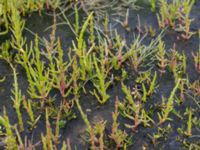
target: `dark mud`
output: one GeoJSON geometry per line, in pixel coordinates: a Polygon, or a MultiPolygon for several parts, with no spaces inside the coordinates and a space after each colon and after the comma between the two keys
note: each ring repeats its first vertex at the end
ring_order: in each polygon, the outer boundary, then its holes
{"type": "MultiPolygon", "coordinates": [[[[148,135],[153,135],[153,133],[157,132],[157,127],[147,128],[140,126],[135,134],[126,128],[127,133],[132,137],[133,144],[128,149],[132,150],[136,149],[138,150],[146,148],[149,149],[165,149],[171,150],[186,149],[181,142],[177,141],[178,135],[177,128],[181,127],[188,121],[182,120],[174,115],[172,117],[175,120],[171,122],[172,131],[167,134],[166,137],[159,141],[158,144],[154,145],[148,135]]],[[[80,103],[84,110],[88,110],[87,113],[89,120],[93,123],[102,120],[107,120],[106,134],[110,133],[112,118],[111,114],[114,108],[115,99],[117,95],[121,101],[124,96],[122,92],[120,83],[115,82],[108,90],[110,97],[109,101],[104,106],[100,106],[95,98],[89,94],[81,95],[80,103]]],[[[194,64],[191,53],[193,51],[197,51],[199,43],[198,37],[194,35],[191,39],[187,41],[177,40],[178,33],[170,30],[167,30],[163,38],[165,42],[167,51],[172,47],[175,42],[179,52],[184,52],[187,57],[187,74],[190,81],[192,82],[199,79],[199,74],[195,71],[194,64]]],[[[138,18],[139,16],[141,26],[148,25],[146,26],[151,26],[156,29],[157,33],[159,32],[157,21],[155,13],[152,13],[148,7],[145,7],[138,11],[130,10],[129,24],[132,31],[128,32],[119,24],[115,24],[114,27],[123,38],[129,43],[134,39],[134,34],[139,34],[136,30],[138,23],[138,18]]],[[[6,80],[2,83],[0,83],[0,114],[3,115],[3,107],[5,107],[12,124],[17,122],[16,114],[12,106],[11,96],[11,92],[13,81],[12,71],[7,63],[0,61],[0,77],[6,76],[6,80]]],[[[77,118],[69,121],[63,129],[61,129],[60,135],[61,135],[60,139],[62,140],[70,139],[72,149],[83,150],[88,148],[88,146],[82,137],[84,136],[86,127],[77,110],[73,110],[76,114],[77,118]]],[[[43,13],[41,17],[35,12],[26,18],[26,28],[39,35],[39,37],[48,39],[51,31],[45,29],[53,24],[53,17],[51,13],[49,14],[43,13]]],[[[174,80],[171,73],[168,72],[158,79],[159,87],[156,94],[150,99],[146,107],[153,105],[160,104],[162,101],[162,96],[168,97],[174,86],[174,80]]],[[[57,25],[56,35],[60,37],[64,52],[67,56],[67,50],[71,45],[71,41],[76,38],[67,25],[57,25]]],[[[37,142],[41,139],[41,132],[45,133],[46,131],[44,116],[41,117],[44,118],[40,120],[36,129],[34,129],[32,133],[25,132],[24,136],[28,136],[28,138],[33,140],[33,144],[37,142]]],[[[200,27],[200,3],[198,0],[194,7],[191,15],[195,20],[191,27],[193,31],[197,31],[200,27]]],[[[182,115],[188,106],[196,109],[195,116],[200,116],[200,111],[194,102],[187,96],[185,103],[175,106],[176,110],[181,112],[182,115]]],[[[18,67],[18,77],[19,85],[23,93],[25,94],[28,86],[26,75],[24,70],[20,67],[18,67]]],[[[130,70],[128,73],[130,77],[126,82],[129,86],[133,87],[135,75],[134,71],[130,70]]],[[[24,34],[28,41],[34,40],[34,37],[27,29],[24,34]]],[[[57,91],[53,91],[52,94],[57,95],[55,100],[62,100],[57,91]]],[[[127,120],[119,118],[120,123],[122,124],[122,128],[125,129],[123,125],[127,120]]],[[[199,129],[194,129],[196,135],[200,135],[199,129]]],[[[200,138],[187,139],[196,142],[200,138]]],[[[58,18],[57,22],[62,22],[62,19],[58,18]]],[[[154,114],[154,120],[159,119],[154,114]]],[[[147,37],[147,41],[152,38],[151,37],[147,37]]],[[[40,146],[36,149],[42,149],[40,146]]],[[[89,84],[87,88],[91,88],[89,84]]],[[[27,116],[24,116],[25,121],[27,116]]],[[[162,125],[166,127],[166,124],[162,125]]]]}

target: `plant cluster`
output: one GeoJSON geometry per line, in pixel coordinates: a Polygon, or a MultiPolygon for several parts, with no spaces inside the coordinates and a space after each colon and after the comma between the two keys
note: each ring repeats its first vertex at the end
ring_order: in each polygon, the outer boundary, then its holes
{"type": "Polygon", "coordinates": [[[169,2],[165,0],[159,0],[159,10],[160,8],[159,14],[157,14],[158,23],[161,28],[165,28],[165,27],[169,26],[175,30],[176,31],[181,32],[181,36],[180,37],[184,39],[189,39],[194,33],[190,31],[190,26],[193,19],[190,18],[190,13],[194,4],[195,0],[176,0],[169,2]]]}
{"type": "Polygon", "coordinates": [[[45,8],[51,9],[55,9],[59,7],[61,5],[61,1],[59,0],[36,0],[38,1],[32,0],[17,0],[19,1],[11,0],[2,0],[0,3],[0,26],[2,30],[1,31],[1,35],[6,34],[9,30],[9,26],[16,28],[13,26],[9,24],[15,23],[17,26],[21,24],[17,21],[12,19],[18,19],[15,17],[18,17],[20,13],[21,14],[25,15],[28,13],[36,11],[40,11],[39,12],[41,16],[41,11],[45,8]],[[10,19],[11,17],[11,21],[9,21],[10,19]]]}
{"type": "Polygon", "coordinates": [[[168,58],[169,56],[169,65],[168,65],[171,72],[173,73],[175,81],[177,82],[179,78],[184,78],[184,76],[186,73],[187,62],[186,57],[184,53],[182,54],[179,53],[176,48],[176,46],[174,43],[172,50],[171,48],[171,53],[170,51],[168,58]]]}
{"type": "MultiPolygon", "coordinates": [[[[120,149],[127,149],[133,142],[130,135],[135,135],[142,125],[143,128],[154,129],[149,137],[155,146],[160,139],[166,139],[168,135],[175,127],[172,128],[171,121],[176,117],[182,121],[183,125],[178,131],[182,139],[191,138],[194,133],[194,127],[200,128],[200,120],[196,117],[196,113],[193,104],[188,108],[186,99],[192,98],[197,111],[200,107],[200,103],[198,99],[200,95],[200,83],[198,79],[192,82],[187,78],[186,65],[186,54],[178,52],[175,44],[170,50],[166,50],[166,45],[162,37],[164,36],[163,31],[159,34],[150,27],[145,28],[146,35],[137,34],[129,44],[116,30],[113,34],[109,30],[109,16],[106,15],[103,23],[104,31],[100,32],[95,26],[96,17],[100,18],[108,8],[114,8],[109,11],[120,10],[128,7],[135,7],[135,1],[105,1],[105,6],[101,7],[104,1],[97,0],[93,1],[67,1],[70,3],[74,2],[74,22],[69,21],[68,16],[65,15],[64,10],[57,15],[55,9],[61,6],[61,0],[55,0],[27,1],[21,0],[18,2],[3,0],[0,4],[0,26],[5,26],[5,31],[1,31],[1,35],[11,30],[11,38],[0,44],[0,58],[8,63],[12,69],[13,79],[12,95],[11,97],[17,120],[14,125],[9,119],[5,108],[2,116],[0,116],[0,134],[4,136],[0,139],[5,145],[5,149],[35,149],[40,145],[44,150],[63,149],[71,149],[70,140],[64,141],[62,139],[61,130],[67,126],[69,121],[78,117],[81,117],[85,125],[85,140],[91,150],[120,149]],[[52,31],[49,38],[41,38],[35,33],[35,39],[28,44],[23,34],[25,26],[25,21],[22,16],[29,12],[36,11],[40,11],[45,7],[53,10],[53,20],[52,31]],[[83,104],[83,95],[89,95],[86,98],[94,99],[100,107],[107,104],[112,104],[113,95],[109,94],[111,89],[118,84],[117,90],[123,93],[120,98],[117,92],[114,108],[112,112],[112,122],[110,126],[107,120],[102,119],[92,123],[83,104]],[[72,42],[71,47],[64,49],[62,40],[56,34],[58,24],[56,19],[62,16],[76,37],[72,42]],[[159,82],[163,81],[165,75],[173,74],[174,85],[168,97],[159,98],[156,91],[160,90],[159,82]],[[44,122],[46,130],[41,133],[39,141],[34,144],[26,135],[26,131],[32,132],[37,129],[41,122],[44,122]],[[21,75],[18,70],[20,66],[25,72],[28,84],[27,91],[22,91],[18,80],[21,75]],[[79,6],[83,7],[84,11],[88,12],[88,16],[83,23],[80,18],[79,6]],[[14,56],[10,53],[12,48],[17,52],[14,56]],[[176,110],[176,107],[185,107],[186,104],[186,109],[176,110]],[[147,36],[148,32],[152,35],[149,41],[147,36]],[[116,6],[118,2],[123,5],[116,6]],[[155,99],[162,99],[156,102],[155,99]],[[25,133],[25,140],[22,139],[25,133]],[[131,129],[132,133],[127,132],[131,129]],[[26,122],[24,118],[28,118],[26,122]]],[[[158,17],[160,27],[170,26],[173,28],[182,32],[181,37],[185,39],[190,38],[192,34],[189,28],[192,21],[189,16],[194,1],[190,0],[178,0],[170,2],[159,0],[160,10],[158,17]]],[[[192,53],[196,70],[199,72],[200,60],[200,50],[196,53],[192,53]]],[[[126,12],[125,21],[120,23],[126,30],[130,32],[129,19],[129,8],[126,12]]],[[[150,0],[152,11],[156,10],[155,0],[150,0]]],[[[189,147],[198,147],[195,144],[189,147]]],[[[5,81],[5,77],[0,81],[5,81]]]]}

